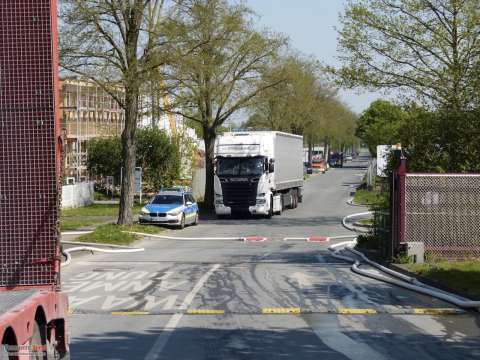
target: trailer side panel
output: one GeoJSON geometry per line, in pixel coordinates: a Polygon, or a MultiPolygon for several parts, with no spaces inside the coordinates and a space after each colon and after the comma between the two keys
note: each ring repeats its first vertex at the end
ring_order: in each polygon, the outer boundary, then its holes
{"type": "Polygon", "coordinates": [[[303,137],[279,132],[274,133],[275,138],[274,142],[275,160],[275,186],[277,191],[303,186],[303,164],[302,160],[303,152],[303,137]]]}

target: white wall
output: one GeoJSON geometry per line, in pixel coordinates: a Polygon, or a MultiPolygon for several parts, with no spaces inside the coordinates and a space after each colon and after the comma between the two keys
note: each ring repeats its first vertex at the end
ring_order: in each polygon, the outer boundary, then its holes
{"type": "Polygon", "coordinates": [[[94,198],[94,182],[83,182],[72,185],[66,185],[62,186],[62,209],[69,208],[73,208],[80,207],[93,204],[94,198]]]}
{"type": "Polygon", "coordinates": [[[196,168],[194,174],[192,184],[192,193],[194,197],[197,201],[199,200],[203,200],[205,192],[205,181],[206,173],[205,168],[196,168]]]}

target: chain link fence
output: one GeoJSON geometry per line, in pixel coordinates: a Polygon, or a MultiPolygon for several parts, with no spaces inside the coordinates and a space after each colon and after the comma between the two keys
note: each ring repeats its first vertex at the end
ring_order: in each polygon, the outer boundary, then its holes
{"type": "Polygon", "coordinates": [[[408,243],[423,243],[425,251],[426,261],[434,261],[438,259],[464,259],[476,257],[480,257],[480,175],[406,174],[405,188],[399,191],[405,191],[405,236],[404,241],[408,243]]]}

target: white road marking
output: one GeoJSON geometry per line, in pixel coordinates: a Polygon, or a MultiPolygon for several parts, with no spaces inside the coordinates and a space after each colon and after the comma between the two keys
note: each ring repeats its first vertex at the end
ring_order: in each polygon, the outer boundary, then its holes
{"type": "MultiPolygon", "coordinates": [[[[173,332],[184,315],[181,313],[177,313],[171,317],[161,333],[145,358],[145,360],[154,360],[159,358],[159,356],[163,350],[173,332]]],[[[209,271],[202,276],[193,288],[187,295],[178,310],[185,310],[189,307],[197,293],[202,288],[209,278],[220,266],[220,264],[215,264],[209,271]]]]}
{"type": "Polygon", "coordinates": [[[172,240],[241,240],[244,238],[242,237],[176,237],[160,235],[136,232],[124,231],[126,233],[142,236],[146,237],[163,239],[172,240]]]}
{"type": "Polygon", "coordinates": [[[72,308],[80,306],[97,299],[101,297],[102,296],[96,295],[89,298],[80,298],[76,296],[69,296],[69,307],[72,308]]]}
{"type": "Polygon", "coordinates": [[[161,305],[162,304],[164,304],[163,308],[161,309],[166,310],[170,310],[174,308],[178,297],[177,295],[171,295],[166,297],[159,300],[154,296],[148,295],[143,298],[146,302],[143,309],[145,311],[150,311],[155,308],[161,305]]]}
{"type": "Polygon", "coordinates": [[[308,288],[312,286],[312,279],[309,275],[302,272],[296,272],[291,275],[289,275],[289,277],[295,280],[298,284],[300,288],[308,288]]]}
{"type": "Polygon", "coordinates": [[[271,255],[271,252],[268,252],[263,255],[261,257],[262,260],[271,255]]]}
{"type": "Polygon", "coordinates": [[[324,316],[317,326],[313,326],[313,331],[322,342],[333,350],[342,354],[351,360],[362,360],[366,359],[373,360],[387,360],[388,358],[375,350],[365,343],[353,339],[343,333],[344,329],[339,326],[336,317],[324,316]]]}
{"type": "Polygon", "coordinates": [[[112,310],[118,307],[129,303],[129,307],[134,307],[137,305],[137,301],[130,297],[119,297],[111,295],[110,295],[108,296],[107,296],[103,303],[101,307],[102,310],[112,310]]]}
{"type": "Polygon", "coordinates": [[[358,236],[358,234],[352,234],[348,235],[344,235],[334,236],[330,236],[329,239],[339,239],[350,238],[354,238],[358,236]]]}

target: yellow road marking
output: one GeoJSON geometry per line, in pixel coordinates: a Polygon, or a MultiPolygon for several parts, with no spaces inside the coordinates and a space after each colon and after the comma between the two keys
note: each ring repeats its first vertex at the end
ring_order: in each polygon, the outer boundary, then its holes
{"type": "Polygon", "coordinates": [[[295,308],[291,307],[293,308],[263,308],[262,310],[262,314],[299,314],[301,313],[301,309],[299,308],[295,308]]]}
{"type": "Polygon", "coordinates": [[[111,315],[118,316],[136,316],[145,315],[149,315],[149,312],[145,311],[118,311],[116,312],[111,312],[111,315]]]}
{"type": "Polygon", "coordinates": [[[194,315],[220,315],[225,313],[225,311],[224,310],[212,309],[188,309],[187,312],[187,314],[194,315]]]}
{"type": "Polygon", "coordinates": [[[448,315],[461,314],[462,312],[457,309],[453,308],[415,308],[414,310],[414,314],[421,315],[448,315]]]}
{"type": "Polygon", "coordinates": [[[377,312],[375,309],[371,309],[365,308],[366,309],[356,308],[337,308],[337,312],[338,314],[357,315],[364,315],[377,314],[377,312]]]}

